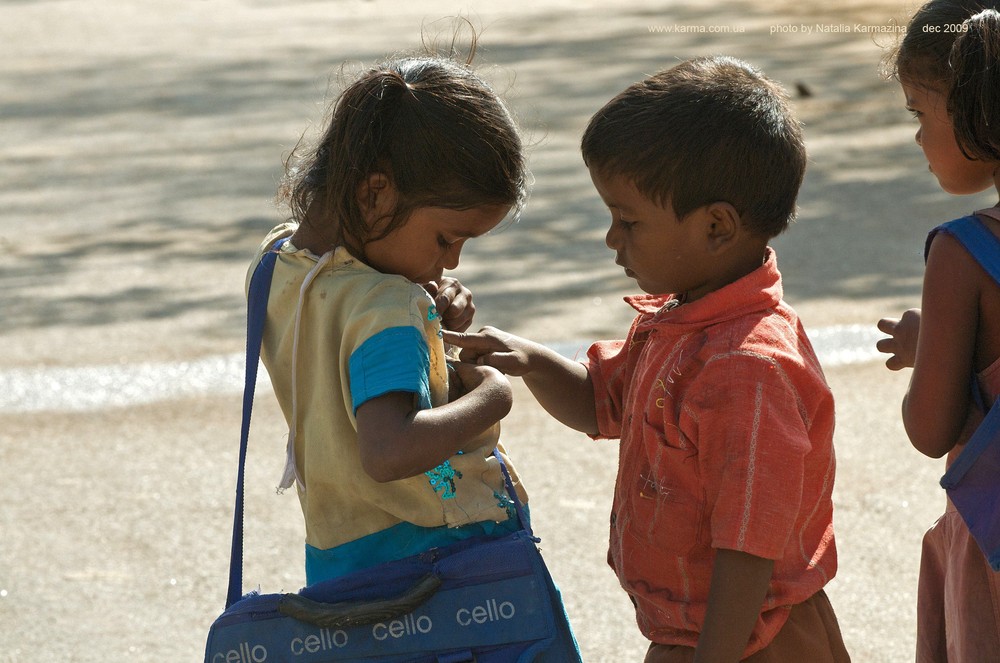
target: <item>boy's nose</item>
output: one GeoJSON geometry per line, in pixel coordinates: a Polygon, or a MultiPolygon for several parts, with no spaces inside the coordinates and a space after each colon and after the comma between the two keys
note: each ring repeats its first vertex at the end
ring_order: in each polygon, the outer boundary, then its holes
{"type": "Polygon", "coordinates": [[[617,250],[619,246],[620,235],[617,230],[617,223],[612,222],[606,234],[605,241],[607,246],[613,250],[617,250]]]}
{"type": "Polygon", "coordinates": [[[918,128],[916,132],[914,137],[917,144],[922,147],[922,128],[918,128]]]}

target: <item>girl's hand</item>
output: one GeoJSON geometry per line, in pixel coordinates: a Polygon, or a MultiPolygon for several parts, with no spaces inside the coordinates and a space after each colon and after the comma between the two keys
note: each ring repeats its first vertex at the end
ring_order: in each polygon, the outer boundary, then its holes
{"type": "Polygon", "coordinates": [[[885,338],[878,341],[875,347],[881,352],[892,355],[885,362],[887,367],[891,370],[899,370],[903,368],[912,368],[914,364],[920,323],[920,309],[910,309],[903,313],[901,319],[885,318],[879,321],[877,326],[880,331],[890,335],[890,338],[885,338]]]}
{"type": "Polygon", "coordinates": [[[444,329],[459,332],[463,332],[471,326],[475,310],[471,291],[466,288],[456,279],[449,277],[444,277],[438,282],[430,282],[422,285],[434,299],[438,314],[441,316],[444,329]]]}
{"type": "Polygon", "coordinates": [[[498,378],[509,385],[508,379],[494,369],[469,363],[452,360],[447,360],[449,383],[449,403],[470,392],[482,383],[485,378],[498,378]]]}
{"type": "Polygon", "coordinates": [[[475,333],[464,333],[444,332],[443,338],[444,342],[461,348],[460,358],[465,362],[472,362],[481,366],[490,366],[508,375],[522,376],[531,371],[530,361],[536,344],[526,339],[518,337],[493,327],[486,327],[475,333]]]}
{"type": "Polygon", "coordinates": [[[486,383],[492,386],[494,382],[500,385],[501,390],[510,391],[510,382],[502,373],[492,367],[464,362],[453,362],[451,365],[461,386],[462,394],[467,394],[486,383]]]}
{"type": "MultiPolygon", "coordinates": [[[[450,402],[463,398],[470,398],[481,403],[484,408],[487,403],[503,408],[502,419],[513,405],[512,385],[505,375],[490,367],[462,362],[450,362],[449,377],[451,381],[449,385],[449,396],[450,402]],[[453,382],[458,383],[453,389],[453,382]]],[[[462,447],[464,452],[485,445],[483,436],[478,436],[462,447]]],[[[499,421],[487,432],[487,437],[492,436],[494,447],[499,434],[499,421]]]]}

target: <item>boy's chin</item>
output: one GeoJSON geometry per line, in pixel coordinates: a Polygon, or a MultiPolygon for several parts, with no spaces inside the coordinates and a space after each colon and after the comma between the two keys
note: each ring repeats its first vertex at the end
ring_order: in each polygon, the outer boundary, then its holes
{"type": "Polygon", "coordinates": [[[644,282],[634,275],[630,275],[635,282],[638,289],[646,294],[656,296],[665,295],[663,294],[670,294],[662,292],[662,288],[657,287],[656,285],[644,282]]]}
{"type": "Polygon", "coordinates": [[[673,290],[666,291],[661,287],[650,286],[648,287],[645,286],[636,279],[636,283],[639,289],[644,293],[651,296],[660,297],[667,297],[675,294],[673,290]]]}

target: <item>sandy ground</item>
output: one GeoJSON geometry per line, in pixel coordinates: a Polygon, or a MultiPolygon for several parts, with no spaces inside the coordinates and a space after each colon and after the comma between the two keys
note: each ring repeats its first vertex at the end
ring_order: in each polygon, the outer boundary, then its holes
{"type": "MultiPolygon", "coordinates": [[[[243,272],[263,233],[282,216],[271,203],[283,156],[320,117],[341,72],[420,43],[420,35],[440,30],[438,18],[463,12],[482,28],[480,63],[517,112],[531,145],[534,194],[521,223],[469,245],[457,275],[476,293],[480,321],[550,342],[622,336],[631,314],[620,298],[633,290],[602,243],[607,219],[578,157],[578,139],[591,113],[624,86],[683,57],[722,52],[748,59],[788,86],[803,85],[812,94],[794,100],[806,128],[811,159],[797,225],[776,241],[788,298],[810,327],[873,322],[919,302],[922,237],[933,224],[990,202],[987,198],[956,199],[939,192],[912,140],[914,127],[894,86],[879,78],[876,67],[912,6],[894,2],[751,3],[741,1],[670,3],[641,0],[610,9],[595,0],[538,0],[525,9],[510,3],[230,0],[147,3],[11,0],[0,8],[0,251],[0,390],[6,369],[175,362],[240,351],[243,344],[243,272]]],[[[0,413],[0,662],[152,660],[186,662],[202,656],[205,632],[224,603],[239,415],[239,396],[224,394],[89,412],[0,413]]],[[[836,524],[842,570],[828,588],[856,662],[911,661],[919,536],[941,510],[940,465],[911,451],[897,417],[907,377],[870,363],[827,369],[838,402],[836,524]]],[[[567,431],[545,417],[518,382],[516,408],[505,424],[506,439],[532,494],[536,527],[588,661],[640,661],[644,648],[627,601],[604,562],[607,519],[616,449],[567,431]]],[[[272,396],[259,395],[248,477],[246,578],[264,591],[295,590],[302,584],[301,522],[294,496],[274,496],[285,434],[272,396]]]]}

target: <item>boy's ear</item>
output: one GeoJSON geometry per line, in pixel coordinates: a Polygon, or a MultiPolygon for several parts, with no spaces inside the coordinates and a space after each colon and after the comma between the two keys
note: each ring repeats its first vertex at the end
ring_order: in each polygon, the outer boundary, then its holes
{"type": "Polygon", "coordinates": [[[385,173],[375,172],[359,182],[356,193],[359,206],[370,228],[378,220],[391,216],[395,209],[396,203],[396,193],[391,181],[385,173]]]}
{"type": "Polygon", "coordinates": [[[704,208],[704,221],[709,250],[714,252],[728,247],[738,236],[742,227],[740,215],[731,203],[719,201],[708,205],[704,208]]]}

